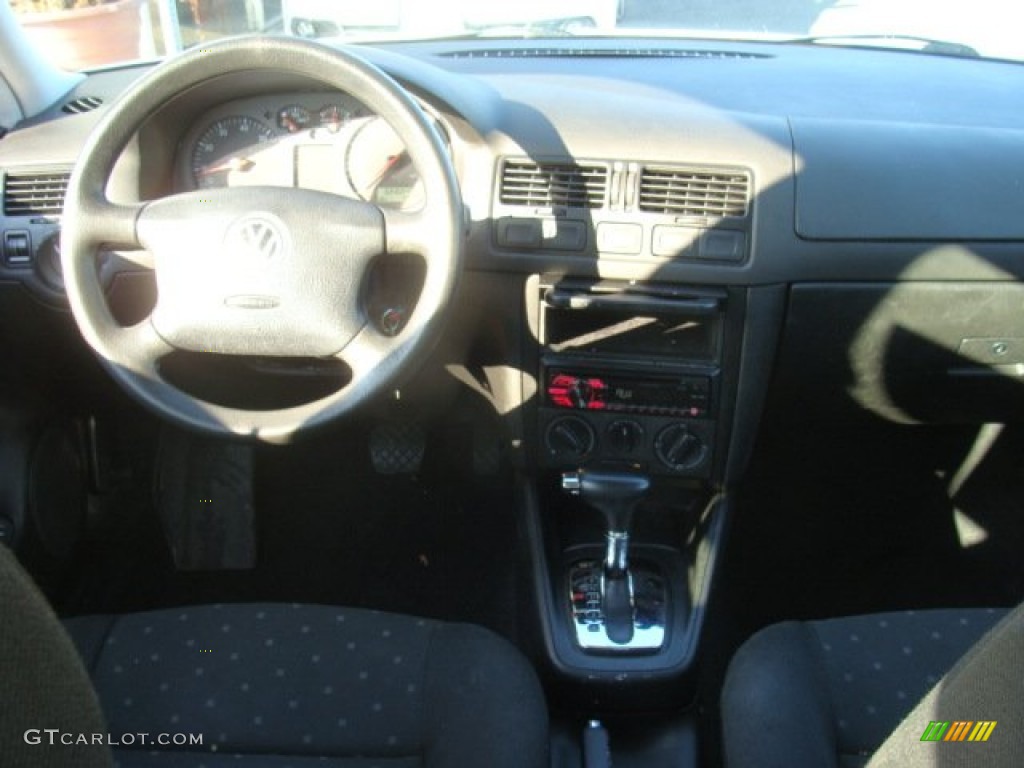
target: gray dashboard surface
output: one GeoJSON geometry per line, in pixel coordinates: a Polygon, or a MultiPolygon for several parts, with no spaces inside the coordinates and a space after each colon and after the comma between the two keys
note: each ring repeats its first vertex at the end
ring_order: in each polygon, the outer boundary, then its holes
{"type": "Polygon", "coordinates": [[[802,236],[809,239],[858,240],[1010,240],[1024,238],[1024,131],[986,128],[799,118],[791,122],[794,137],[796,180],[796,230],[802,236]]]}
{"type": "Polygon", "coordinates": [[[397,49],[441,70],[457,92],[459,80],[485,85],[491,108],[482,110],[498,130],[540,154],[583,149],[589,156],[731,163],[754,168],[762,195],[755,205],[766,207],[769,188],[793,196],[770,200],[770,218],[760,216],[754,251],[784,247],[785,240],[884,241],[1011,241],[1024,239],[1024,66],[1007,62],[962,59],[888,50],[881,51],[802,45],[741,44],[696,40],[583,40],[560,41],[448,42],[405,45],[397,49]],[[793,154],[785,179],[777,175],[782,153],[793,154]],[[780,140],[778,122],[788,123],[792,141],[780,140]]]}

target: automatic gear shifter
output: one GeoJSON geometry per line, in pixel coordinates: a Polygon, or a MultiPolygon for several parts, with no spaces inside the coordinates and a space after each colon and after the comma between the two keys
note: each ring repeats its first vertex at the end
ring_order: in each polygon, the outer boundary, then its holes
{"type": "Polygon", "coordinates": [[[635,620],[633,580],[629,565],[629,533],[633,512],[651,484],[647,476],[627,473],[580,470],[562,474],[562,487],[603,514],[606,525],[606,549],[600,583],[601,612],[606,636],[614,645],[625,646],[633,640],[635,620]]]}

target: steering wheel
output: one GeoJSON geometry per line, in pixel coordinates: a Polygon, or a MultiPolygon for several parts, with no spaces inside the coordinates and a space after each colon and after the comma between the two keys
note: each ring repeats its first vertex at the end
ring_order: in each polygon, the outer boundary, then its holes
{"type": "Polygon", "coordinates": [[[354,54],[308,41],[268,37],[247,37],[216,43],[171,59],[140,80],[109,109],[87,141],[68,185],[61,234],[62,266],[69,303],[81,333],[119,383],[139,401],[180,426],[215,434],[247,436],[270,442],[286,442],[297,433],[341,417],[385,389],[423,358],[440,334],[462,265],[462,205],[452,164],[435,127],[411,97],[387,75],[354,54]],[[251,71],[300,75],[351,95],[390,124],[403,143],[424,185],[426,202],[417,212],[401,212],[313,190],[261,187],[203,189],[136,204],[113,203],[105,192],[118,156],[147,119],[170,100],[209,79],[251,71]],[[170,383],[161,373],[160,360],[175,350],[289,358],[337,358],[352,372],[347,385],[325,397],[302,405],[268,410],[249,410],[206,402],[170,383]],[[398,334],[390,337],[367,320],[361,289],[376,257],[389,253],[416,254],[426,265],[417,305],[398,334]],[[159,299],[149,317],[131,327],[119,325],[106,303],[96,258],[102,248],[146,249],[153,257],[159,299]]]}

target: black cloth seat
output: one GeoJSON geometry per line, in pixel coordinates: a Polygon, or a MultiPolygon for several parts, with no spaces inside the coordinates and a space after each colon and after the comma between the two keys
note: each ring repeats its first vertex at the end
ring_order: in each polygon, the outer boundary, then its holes
{"type": "Polygon", "coordinates": [[[363,610],[314,605],[240,604],[180,608],[117,616],[88,616],[60,622],[6,547],[0,546],[0,765],[48,768],[55,766],[159,766],[216,768],[228,765],[359,768],[463,768],[473,766],[501,768],[548,768],[548,721],[543,694],[531,667],[511,644],[483,628],[363,610]],[[154,740],[174,741],[175,734],[202,736],[202,744],[152,744],[154,740]],[[74,738],[72,742],[48,744],[46,728],[74,738]],[[96,734],[115,743],[113,749],[81,743],[96,734]]]}
{"type": "MultiPolygon", "coordinates": [[[[907,728],[906,742],[917,742],[917,751],[894,759],[897,765],[926,752],[920,740],[930,717],[908,717],[931,691],[941,689],[949,673],[1009,611],[1002,609],[967,609],[898,612],[818,621],[781,623],[763,629],[744,643],[731,661],[722,696],[723,744],[728,768],[863,766],[875,755],[879,763],[891,764],[876,753],[899,727],[907,728]]],[[[989,719],[995,710],[979,704],[971,711],[940,712],[931,719],[989,719]]],[[[1007,669],[1005,674],[1020,677],[1020,667],[1007,669]]]]}
{"type": "Polygon", "coordinates": [[[547,719],[542,693],[529,666],[508,643],[482,628],[363,610],[299,604],[231,604],[164,610],[120,616],[89,616],[64,622],[87,664],[111,733],[198,733],[204,736],[204,745],[170,753],[137,747],[114,750],[121,766],[217,766],[237,763],[236,755],[260,755],[260,765],[300,766],[311,763],[349,768],[410,768],[414,766],[539,766],[545,764],[547,719]]]}

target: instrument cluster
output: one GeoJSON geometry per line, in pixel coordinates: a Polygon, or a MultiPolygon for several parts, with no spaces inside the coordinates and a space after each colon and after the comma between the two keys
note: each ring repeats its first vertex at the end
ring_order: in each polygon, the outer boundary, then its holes
{"type": "Polygon", "coordinates": [[[346,94],[334,92],[305,92],[241,99],[221,105],[205,114],[186,134],[179,157],[178,172],[179,187],[186,189],[264,185],[313,189],[361,199],[384,207],[415,211],[425,203],[423,185],[403,143],[388,123],[346,94]]]}

